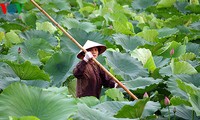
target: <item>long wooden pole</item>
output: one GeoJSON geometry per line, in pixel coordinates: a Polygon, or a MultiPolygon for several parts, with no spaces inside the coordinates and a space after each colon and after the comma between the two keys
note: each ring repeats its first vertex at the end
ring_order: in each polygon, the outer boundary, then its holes
{"type": "MultiPolygon", "coordinates": [[[[79,48],[85,52],[87,52],[72,36],[67,32],[66,31],[63,27],[58,24],[49,14],[48,16],[48,13],[43,10],[34,0],[30,0],[38,9],[52,21],[65,35],[69,37],[69,39],[73,41],[79,48]]],[[[101,67],[108,75],[112,77],[113,81],[114,79],[117,84],[118,82],[118,85],[122,87],[132,98],[136,100],[137,99],[139,99],[130,91],[128,91],[130,90],[125,87],[127,86],[125,86],[119,81],[106,69],[105,68],[105,67],[100,64],[95,58],[92,58],[93,61],[95,61],[95,63],[101,67]]]]}

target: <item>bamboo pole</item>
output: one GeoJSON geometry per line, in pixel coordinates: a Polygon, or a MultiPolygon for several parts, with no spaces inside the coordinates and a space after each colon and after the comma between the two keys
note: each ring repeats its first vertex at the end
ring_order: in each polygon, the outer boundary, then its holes
{"type": "MultiPolygon", "coordinates": [[[[58,24],[53,18],[38,5],[34,0],[30,0],[45,16],[46,14],[46,18],[47,16],[51,21],[52,22],[68,37],[69,37],[70,41],[71,39],[73,43],[74,42],[79,48],[85,52],[87,52],[72,36],[67,32],[66,31],[63,27],[58,24]]],[[[119,86],[123,88],[133,99],[137,100],[138,98],[130,91],[128,91],[130,90],[125,87],[127,86],[125,86],[118,80],[106,69],[105,68],[105,67],[100,64],[95,58],[92,58],[92,60],[104,70],[108,75],[112,77],[113,81],[114,79],[116,83],[117,82],[119,86]]]]}

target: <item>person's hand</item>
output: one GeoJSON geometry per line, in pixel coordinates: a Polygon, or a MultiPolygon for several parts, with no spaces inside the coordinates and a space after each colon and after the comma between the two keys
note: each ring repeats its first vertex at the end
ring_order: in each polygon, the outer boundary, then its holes
{"type": "Polygon", "coordinates": [[[118,83],[115,83],[114,88],[117,88],[118,87],[118,83]]]}
{"type": "MultiPolygon", "coordinates": [[[[117,83],[115,83],[114,88],[120,88],[119,84],[117,83]]],[[[125,85],[125,83],[121,83],[124,85],[125,85]]]]}
{"type": "Polygon", "coordinates": [[[88,62],[92,57],[93,59],[93,56],[91,52],[86,52],[84,58],[82,59],[86,62],[88,62]]]}

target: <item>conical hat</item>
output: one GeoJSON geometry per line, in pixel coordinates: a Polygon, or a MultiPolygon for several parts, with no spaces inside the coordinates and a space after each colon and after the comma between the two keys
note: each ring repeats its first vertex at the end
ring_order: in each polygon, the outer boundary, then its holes
{"type": "MultiPolygon", "coordinates": [[[[103,53],[106,49],[106,46],[92,41],[88,40],[87,40],[83,47],[83,48],[87,50],[88,49],[93,47],[97,47],[99,51],[99,55],[103,53]]],[[[82,59],[84,57],[84,53],[82,50],[78,53],[77,58],[82,59]]]]}

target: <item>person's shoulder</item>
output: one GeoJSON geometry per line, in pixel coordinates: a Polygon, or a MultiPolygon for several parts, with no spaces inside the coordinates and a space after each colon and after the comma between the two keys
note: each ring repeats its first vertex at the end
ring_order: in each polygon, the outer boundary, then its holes
{"type": "Polygon", "coordinates": [[[86,65],[88,63],[83,60],[80,61],[76,64],[79,65],[86,65]]]}

